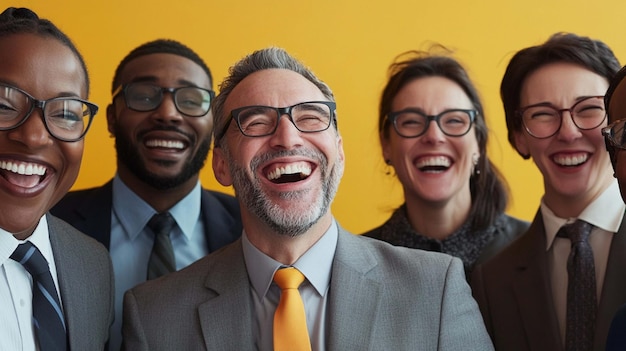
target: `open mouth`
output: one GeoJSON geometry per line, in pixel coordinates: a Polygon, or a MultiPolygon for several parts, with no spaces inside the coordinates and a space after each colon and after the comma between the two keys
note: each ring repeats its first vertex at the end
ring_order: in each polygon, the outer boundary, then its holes
{"type": "Polygon", "coordinates": [[[274,183],[278,184],[294,182],[300,181],[309,177],[312,171],[311,165],[306,162],[300,162],[296,163],[290,164],[283,166],[279,166],[274,168],[270,167],[266,172],[266,177],[274,183]]]}
{"type": "Polygon", "coordinates": [[[443,172],[449,169],[452,163],[449,157],[443,156],[434,156],[432,157],[423,157],[417,160],[416,166],[421,172],[439,173],[443,172]]]}
{"type": "Polygon", "coordinates": [[[562,154],[556,155],[552,158],[555,163],[561,166],[568,167],[573,167],[581,165],[587,162],[589,155],[588,153],[580,153],[576,154],[565,154],[567,155],[562,154]]]}
{"type": "Polygon", "coordinates": [[[0,161],[0,175],[10,183],[17,186],[25,188],[31,188],[37,185],[45,178],[46,172],[46,167],[38,164],[24,162],[0,161]]]}

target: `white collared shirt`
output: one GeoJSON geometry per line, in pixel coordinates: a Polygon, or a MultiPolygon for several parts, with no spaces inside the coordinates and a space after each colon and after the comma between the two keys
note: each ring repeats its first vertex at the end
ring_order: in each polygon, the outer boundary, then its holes
{"type": "Polygon", "coordinates": [[[621,197],[619,187],[615,180],[602,194],[584,209],[577,218],[571,218],[565,219],[557,217],[542,201],[540,208],[543,218],[546,235],[546,249],[548,253],[548,263],[554,304],[561,334],[561,340],[565,342],[566,315],[567,305],[567,287],[568,283],[567,262],[571,249],[571,243],[569,239],[556,237],[558,230],[565,224],[580,219],[586,221],[594,226],[589,240],[594,256],[598,302],[601,296],[610,248],[613,237],[619,229],[626,207],[621,197]]]}
{"type": "MultiPolygon", "coordinates": [[[[0,319],[0,350],[37,350],[32,318],[32,277],[21,264],[9,258],[19,244],[25,242],[18,240],[10,233],[0,228],[0,304],[1,308],[0,319]]],[[[27,239],[39,249],[47,261],[59,296],[59,288],[55,263],[49,237],[47,221],[44,214],[32,235],[27,239]]]]}

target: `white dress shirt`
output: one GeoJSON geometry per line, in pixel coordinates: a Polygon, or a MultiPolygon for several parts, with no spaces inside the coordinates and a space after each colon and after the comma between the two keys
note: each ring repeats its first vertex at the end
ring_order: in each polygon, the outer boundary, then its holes
{"type": "MultiPolygon", "coordinates": [[[[33,327],[32,312],[32,277],[21,264],[9,258],[20,243],[25,242],[18,240],[10,233],[0,228],[0,303],[1,307],[0,320],[0,351],[29,351],[38,349],[33,327]]],[[[32,235],[27,239],[39,249],[47,261],[59,296],[59,289],[55,263],[50,242],[47,221],[44,214],[32,235]]]]}
{"type": "Polygon", "coordinates": [[[565,224],[580,219],[592,224],[594,227],[589,238],[589,242],[593,250],[598,301],[599,302],[603,285],[611,243],[619,228],[626,208],[620,194],[618,185],[615,180],[602,194],[585,208],[577,218],[559,218],[542,202],[540,207],[543,218],[546,235],[550,278],[556,315],[558,319],[562,342],[565,342],[568,276],[567,269],[567,262],[571,249],[571,243],[569,239],[556,237],[558,230],[565,224]]]}

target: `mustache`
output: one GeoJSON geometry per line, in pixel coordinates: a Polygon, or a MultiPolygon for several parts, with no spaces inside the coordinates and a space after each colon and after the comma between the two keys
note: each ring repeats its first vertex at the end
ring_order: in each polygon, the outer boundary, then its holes
{"type": "Polygon", "coordinates": [[[196,136],[192,134],[184,132],[184,131],[175,126],[158,126],[153,128],[147,129],[145,129],[139,132],[137,136],[142,139],[144,138],[146,134],[156,131],[174,132],[183,135],[186,139],[190,140],[192,144],[196,144],[196,136]]]}

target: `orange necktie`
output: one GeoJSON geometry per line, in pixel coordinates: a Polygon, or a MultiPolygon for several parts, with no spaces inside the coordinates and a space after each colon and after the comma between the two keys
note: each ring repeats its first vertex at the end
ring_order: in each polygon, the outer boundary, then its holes
{"type": "Polygon", "coordinates": [[[300,271],[293,267],[278,269],[274,276],[274,282],[278,285],[281,290],[281,295],[279,303],[274,316],[274,327],[273,331],[274,343],[274,351],[310,351],[311,347],[308,332],[304,307],[298,288],[300,284],[304,281],[304,277],[300,271]]]}

